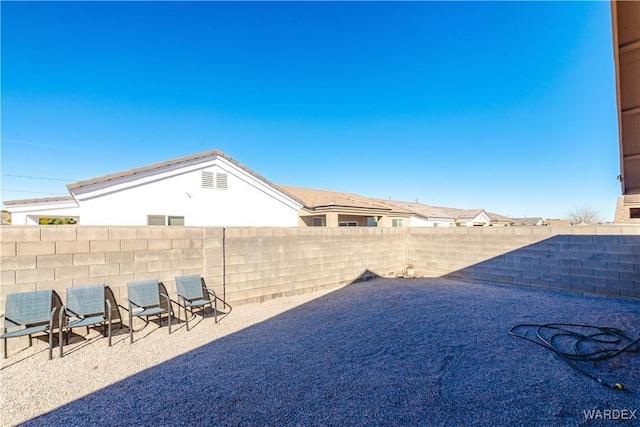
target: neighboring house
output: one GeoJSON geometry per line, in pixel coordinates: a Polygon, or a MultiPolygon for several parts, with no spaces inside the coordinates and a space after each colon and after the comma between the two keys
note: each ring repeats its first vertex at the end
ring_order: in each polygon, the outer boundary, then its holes
{"type": "Polygon", "coordinates": [[[640,194],[628,194],[624,196],[618,197],[615,215],[614,223],[619,224],[640,224],[640,194]]]}
{"type": "Polygon", "coordinates": [[[513,224],[515,226],[540,226],[545,225],[545,224],[542,218],[536,217],[532,217],[530,218],[512,218],[513,224]]]}
{"type": "Polygon", "coordinates": [[[5,205],[11,214],[12,225],[38,225],[41,218],[68,218],[79,219],[79,206],[73,196],[63,196],[57,197],[4,201],[5,205]]]}
{"type": "Polygon", "coordinates": [[[464,226],[468,227],[481,226],[489,226],[492,220],[491,216],[485,211],[482,209],[465,210],[459,209],[450,209],[450,211],[456,219],[455,222],[456,226],[464,226]]]}
{"type": "Polygon", "coordinates": [[[476,209],[470,210],[433,206],[410,202],[396,201],[384,201],[377,198],[377,201],[386,203],[411,212],[410,227],[425,227],[482,226],[506,226],[511,225],[511,219],[505,216],[487,212],[482,209],[476,209]]]}
{"type": "Polygon", "coordinates": [[[57,216],[78,218],[81,225],[152,225],[223,226],[265,226],[294,227],[298,225],[298,213],[303,203],[267,180],[219,151],[209,151],[202,153],[75,183],[67,186],[72,197],[23,200],[4,202],[12,214],[13,224],[38,224],[39,218],[57,216]]]}
{"type": "Polygon", "coordinates": [[[315,226],[335,227],[344,226],[373,227],[435,227],[511,225],[511,219],[479,209],[469,210],[430,206],[419,203],[374,199],[348,193],[276,185],[219,151],[214,150],[74,183],[67,186],[71,196],[9,201],[4,202],[12,216],[12,223],[18,225],[39,224],[45,218],[65,219],[63,223],[76,222],[82,225],[115,225],[222,226],[272,226],[276,227],[315,226]]]}
{"type": "Polygon", "coordinates": [[[510,226],[514,225],[513,220],[512,218],[497,214],[489,212],[488,211],[488,215],[491,217],[490,226],[510,226]]]}
{"type": "Polygon", "coordinates": [[[544,223],[544,225],[558,227],[564,227],[571,226],[572,224],[570,220],[558,219],[547,219],[544,223]]]}
{"type": "Polygon", "coordinates": [[[318,226],[335,227],[339,226],[400,227],[410,227],[410,211],[373,199],[354,194],[294,187],[280,186],[283,190],[302,201],[303,205],[299,213],[299,226],[318,226]]]}
{"type": "Polygon", "coordinates": [[[447,208],[431,206],[418,203],[391,200],[385,201],[378,199],[377,198],[377,201],[386,203],[395,206],[396,208],[405,210],[411,212],[409,223],[409,227],[451,227],[455,226],[455,217],[451,215],[447,208]]]}

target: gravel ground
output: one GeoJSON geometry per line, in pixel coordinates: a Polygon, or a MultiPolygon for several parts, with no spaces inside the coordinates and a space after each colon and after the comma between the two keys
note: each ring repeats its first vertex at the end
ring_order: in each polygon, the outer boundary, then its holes
{"type": "Polygon", "coordinates": [[[536,345],[509,335],[509,328],[519,323],[579,323],[620,328],[635,338],[640,337],[640,302],[570,295],[544,291],[473,284],[441,279],[374,279],[337,290],[238,306],[216,326],[212,317],[201,320],[188,333],[180,323],[171,335],[153,324],[135,335],[137,341],[130,346],[126,329],[116,337],[111,348],[93,331],[88,341],[78,340],[66,348],[65,358],[48,361],[44,344],[21,352],[13,350],[0,371],[2,425],[161,425],[271,426],[290,425],[342,426],[346,425],[507,426],[567,426],[640,425],[640,353],[625,353],[614,359],[582,367],[608,381],[622,383],[628,390],[618,392],[578,373],[553,354],[536,345]],[[588,419],[589,414],[609,420],[588,419]]]}

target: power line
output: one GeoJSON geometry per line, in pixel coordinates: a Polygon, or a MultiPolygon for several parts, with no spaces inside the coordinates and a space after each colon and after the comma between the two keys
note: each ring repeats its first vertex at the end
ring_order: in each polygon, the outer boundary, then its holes
{"type": "Polygon", "coordinates": [[[135,158],[139,159],[141,157],[135,156],[130,156],[119,153],[99,151],[80,148],[55,145],[14,139],[8,138],[0,138],[1,141],[5,142],[9,142],[19,144],[36,146],[66,150],[82,152],[96,154],[116,156],[131,158],[135,158]]]}
{"type": "Polygon", "coordinates": [[[8,166],[20,168],[37,169],[40,171],[61,171],[68,172],[70,168],[57,168],[43,167],[39,165],[30,165],[14,163],[10,163],[0,162],[1,167],[6,167],[8,166]]]}
{"type": "Polygon", "coordinates": [[[73,182],[78,180],[65,179],[55,178],[44,177],[28,176],[20,175],[6,174],[2,174],[2,176],[15,177],[19,178],[36,179],[45,180],[60,181],[73,182]]]}

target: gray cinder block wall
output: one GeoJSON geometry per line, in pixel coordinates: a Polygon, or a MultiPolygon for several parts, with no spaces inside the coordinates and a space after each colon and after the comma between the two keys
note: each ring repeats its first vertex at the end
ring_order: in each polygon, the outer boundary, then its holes
{"type": "Polygon", "coordinates": [[[640,298],[640,226],[575,226],[571,227],[487,227],[444,229],[433,228],[413,229],[409,241],[409,251],[418,263],[418,270],[427,276],[456,278],[476,282],[495,283],[619,297],[640,298]]]}
{"type": "Polygon", "coordinates": [[[451,277],[469,280],[634,298],[640,298],[640,226],[554,227],[408,228],[231,228],[167,227],[2,226],[0,230],[0,311],[4,311],[5,296],[10,293],[42,289],[55,289],[64,300],[66,287],[98,283],[109,285],[119,303],[125,306],[126,282],[154,278],[162,281],[175,299],[175,275],[200,274],[214,290],[232,304],[255,302],[277,297],[339,287],[359,279],[378,276],[394,276],[401,273],[408,258],[416,261],[418,274],[435,277],[451,277]]]}
{"type": "Polygon", "coordinates": [[[120,304],[125,306],[126,282],[158,278],[175,298],[175,275],[201,274],[214,290],[232,304],[260,301],[284,295],[294,295],[326,288],[336,288],[360,278],[392,274],[402,268],[406,245],[406,232],[400,229],[353,228],[349,229],[321,228],[238,228],[158,227],[9,226],[0,228],[1,253],[0,272],[0,311],[4,310],[5,296],[10,293],[53,288],[64,300],[66,287],[100,283],[108,284],[120,304]]]}

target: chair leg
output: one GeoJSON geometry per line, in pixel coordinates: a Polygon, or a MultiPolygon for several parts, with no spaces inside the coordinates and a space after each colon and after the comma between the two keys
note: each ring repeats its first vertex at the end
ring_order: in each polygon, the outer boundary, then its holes
{"type": "Polygon", "coordinates": [[[133,341],[133,323],[132,325],[133,320],[132,319],[131,309],[130,307],[129,314],[129,318],[130,342],[132,345],[133,341]]]}
{"type": "Polygon", "coordinates": [[[63,356],[63,337],[64,331],[63,333],[63,328],[59,328],[58,337],[59,353],[59,357],[62,358],[63,356]]]}
{"type": "Polygon", "coordinates": [[[53,330],[50,326],[49,331],[49,344],[48,359],[51,360],[52,358],[53,340],[53,330]]]}

